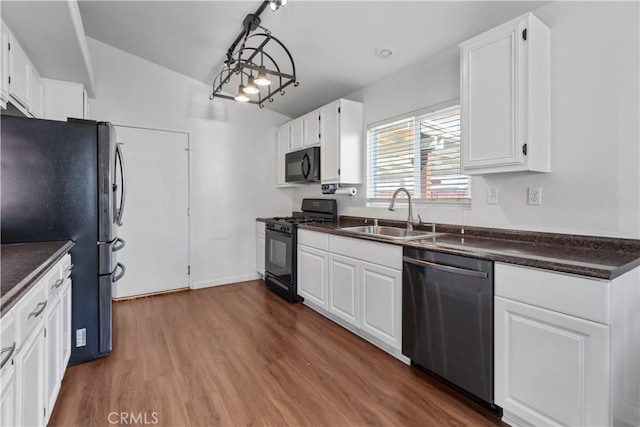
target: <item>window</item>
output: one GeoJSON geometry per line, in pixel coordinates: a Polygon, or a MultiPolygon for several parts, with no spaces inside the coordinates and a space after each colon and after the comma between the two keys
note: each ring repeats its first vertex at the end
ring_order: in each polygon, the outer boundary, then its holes
{"type": "Polygon", "coordinates": [[[392,120],[370,126],[367,133],[367,198],[371,201],[381,201],[390,199],[394,191],[400,187],[405,187],[416,201],[443,201],[447,202],[470,201],[469,177],[461,175],[460,150],[460,105],[454,105],[432,111],[392,120]]]}

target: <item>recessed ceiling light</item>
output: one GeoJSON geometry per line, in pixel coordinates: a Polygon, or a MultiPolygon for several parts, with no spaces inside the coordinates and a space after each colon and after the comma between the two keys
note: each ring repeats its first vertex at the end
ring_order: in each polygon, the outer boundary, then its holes
{"type": "Polygon", "coordinates": [[[394,47],[390,46],[383,46],[385,47],[380,47],[376,48],[375,53],[379,58],[387,58],[392,57],[396,50],[394,47]]]}

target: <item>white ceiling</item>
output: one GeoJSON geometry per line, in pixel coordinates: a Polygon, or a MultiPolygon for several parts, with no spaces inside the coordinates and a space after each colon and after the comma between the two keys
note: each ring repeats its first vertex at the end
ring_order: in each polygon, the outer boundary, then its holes
{"type": "MultiPolygon", "coordinates": [[[[345,96],[418,61],[453,47],[462,41],[511,18],[540,7],[549,2],[500,1],[317,1],[290,0],[286,7],[274,12],[267,8],[261,16],[263,25],[289,49],[295,61],[299,87],[287,89],[285,94],[266,106],[290,117],[296,117],[338,98],[345,96]],[[376,47],[391,46],[396,49],[393,57],[382,59],[375,55],[376,47]]],[[[244,17],[258,8],[261,1],[111,1],[80,1],[79,6],[85,32],[87,36],[208,84],[219,71],[227,48],[241,31],[244,17]]]]}

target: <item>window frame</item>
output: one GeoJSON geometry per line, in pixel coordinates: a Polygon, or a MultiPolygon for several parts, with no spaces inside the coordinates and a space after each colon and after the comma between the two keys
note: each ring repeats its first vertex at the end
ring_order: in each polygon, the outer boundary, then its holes
{"type": "MultiPolygon", "coordinates": [[[[406,113],[373,122],[366,126],[366,136],[367,140],[366,145],[365,159],[366,193],[366,202],[368,207],[385,207],[389,205],[390,200],[385,198],[373,198],[369,197],[370,171],[372,162],[371,159],[372,154],[370,149],[369,136],[371,129],[385,125],[390,125],[396,122],[415,118],[413,126],[417,129],[419,135],[420,118],[427,115],[456,106],[460,107],[460,98],[456,98],[451,100],[436,104],[406,113]]],[[[432,199],[416,198],[412,198],[413,203],[423,205],[454,206],[470,206],[472,199],[472,181],[471,176],[460,174],[468,177],[468,198],[432,199]]],[[[414,151],[420,152],[419,144],[413,143],[414,151]]],[[[397,203],[406,204],[406,198],[398,199],[397,203]]],[[[414,168],[414,174],[420,174],[419,168],[414,168]]]]}

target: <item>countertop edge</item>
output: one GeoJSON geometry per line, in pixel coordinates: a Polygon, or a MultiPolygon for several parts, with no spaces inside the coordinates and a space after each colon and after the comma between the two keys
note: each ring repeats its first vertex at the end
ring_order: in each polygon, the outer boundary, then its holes
{"type": "Polygon", "coordinates": [[[556,263],[549,261],[543,261],[534,259],[525,255],[518,256],[501,254],[476,248],[467,250],[458,248],[452,248],[418,240],[412,241],[397,241],[352,233],[347,233],[339,230],[311,224],[300,224],[298,228],[314,231],[388,244],[392,244],[407,247],[420,248],[437,252],[470,257],[505,263],[555,272],[608,281],[612,280],[635,268],[640,266],[640,256],[631,262],[616,267],[608,268],[587,267],[568,263],[556,263]]]}
{"type": "Polygon", "coordinates": [[[54,265],[68,253],[75,244],[75,242],[69,240],[61,247],[53,253],[51,255],[48,259],[19,282],[15,287],[16,291],[2,297],[3,301],[0,301],[0,317],[1,317],[11,310],[34,285],[49,272],[54,265]]]}

